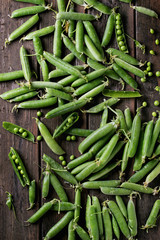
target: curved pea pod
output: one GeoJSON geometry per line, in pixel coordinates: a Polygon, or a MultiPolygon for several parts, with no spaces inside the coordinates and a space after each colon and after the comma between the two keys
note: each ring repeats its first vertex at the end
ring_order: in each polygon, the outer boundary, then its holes
{"type": "Polygon", "coordinates": [[[160,200],[158,200],[160,199],[156,200],[153,206],[149,216],[144,226],[143,225],[143,229],[147,229],[155,227],[157,225],[155,225],[157,220],[160,208],[160,200]]]}
{"type": "Polygon", "coordinates": [[[52,173],[51,172],[50,178],[50,182],[57,194],[59,198],[62,202],[68,202],[68,198],[66,193],[64,189],[63,188],[63,187],[57,177],[52,173]]]}
{"type": "Polygon", "coordinates": [[[146,177],[147,172],[148,173],[157,165],[159,161],[158,159],[153,159],[155,160],[150,161],[144,165],[142,169],[141,169],[135,173],[129,178],[128,182],[136,183],[140,181],[145,175],[146,177]]]}
{"type": "Polygon", "coordinates": [[[76,239],[74,226],[74,222],[72,219],[68,225],[68,240],[75,240],[76,239]]]}
{"type": "Polygon", "coordinates": [[[91,21],[96,19],[96,16],[89,14],[80,13],[74,12],[61,12],[56,15],[56,19],[67,20],[74,20],[79,21],[77,20],[86,21],[91,21]]]}
{"type": "Polygon", "coordinates": [[[131,133],[131,138],[128,151],[128,157],[132,158],[133,157],[135,156],[137,149],[139,141],[140,133],[141,125],[141,121],[140,114],[138,111],[135,117],[134,116],[133,123],[131,133]]]}
{"type": "Polygon", "coordinates": [[[65,132],[74,125],[74,123],[78,121],[79,117],[78,113],[74,112],[75,113],[70,114],[57,129],[54,131],[53,138],[55,138],[59,136],[65,132]]]}
{"type": "Polygon", "coordinates": [[[101,206],[99,200],[96,196],[92,196],[92,203],[95,208],[95,209],[97,216],[98,227],[99,231],[99,235],[100,239],[103,239],[103,231],[104,233],[103,228],[103,222],[101,210],[101,206]]]}
{"type": "Polygon", "coordinates": [[[11,15],[11,18],[16,18],[25,16],[30,15],[37,14],[45,11],[50,8],[47,6],[33,6],[31,7],[20,8],[18,9],[13,11],[11,15]]]}
{"type": "Polygon", "coordinates": [[[32,209],[35,204],[36,192],[36,183],[34,179],[33,181],[31,181],[29,188],[29,199],[30,207],[26,209],[28,210],[32,209]]]}
{"type": "Polygon", "coordinates": [[[116,201],[119,208],[126,220],[128,220],[128,218],[127,209],[123,200],[122,197],[117,195],[116,197],[116,201]]]}
{"type": "Polygon", "coordinates": [[[108,89],[104,89],[102,93],[103,95],[107,97],[118,98],[135,98],[143,96],[137,91],[116,91],[108,89]]]}
{"type": "Polygon", "coordinates": [[[32,223],[34,223],[38,221],[44,214],[48,212],[51,208],[57,201],[58,200],[54,199],[49,202],[45,203],[44,203],[42,207],[28,219],[27,222],[32,223]]]}
{"type": "Polygon", "coordinates": [[[121,184],[120,187],[129,189],[135,191],[144,193],[148,194],[152,194],[154,195],[158,193],[158,190],[147,187],[144,186],[136,183],[126,182],[125,182],[121,184]]]}
{"type": "Polygon", "coordinates": [[[99,238],[99,234],[98,223],[96,213],[95,206],[93,205],[91,205],[89,209],[89,215],[90,231],[90,235],[91,239],[96,240],[100,239],[99,238]]]}
{"type": "Polygon", "coordinates": [[[104,226],[105,234],[105,239],[107,240],[111,240],[113,239],[113,235],[112,226],[111,220],[109,212],[109,209],[104,205],[103,204],[102,213],[104,226]]]}
{"type": "Polygon", "coordinates": [[[158,15],[155,11],[148,8],[143,7],[139,6],[131,6],[132,8],[139,12],[149,16],[152,17],[158,18],[158,15]]]}
{"type": "Polygon", "coordinates": [[[43,172],[44,178],[43,177],[42,190],[42,198],[46,198],[48,196],[50,184],[50,178],[51,174],[50,170],[47,170],[43,172]]]}
{"type": "Polygon", "coordinates": [[[71,161],[67,164],[67,168],[70,169],[72,169],[89,160],[93,157],[93,154],[90,152],[88,152],[71,161]]]}
{"type": "Polygon", "coordinates": [[[76,136],[81,137],[86,137],[90,135],[92,133],[93,133],[94,130],[88,129],[74,128],[72,128],[66,131],[67,134],[76,136]]]}
{"type": "Polygon", "coordinates": [[[85,0],[86,3],[90,6],[101,12],[105,14],[111,14],[112,10],[111,12],[111,8],[104,4],[96,0],[85,0]]]}
{"type": "Polygon", "coordinates": [[[146,178],[144,184],[144,186],[148,186],[148,184],[152,182],[160,173],[160,163],[157,164],[157,165],[146,178]]]}
{"type": "Polygon", "coordinates": [[[101,187],[118,187],[120,185],[121,181],[119,180],[107,180],[105,181],[91,181],[82,183],[82,188],[91,189],[99,189],[101,187]]]}
{"type": "Polygon", "coordinates": [[[129,131],[132,127],[132,124],[133,122],[130,110],[129,108],[126,108],[124,112],[126,124],[129,131]]]}
{"type": "Polygon", "coordinates": [[[74,211],[74,222],[77,223],[78,223],[80,217],[81,203],[81,189],[79,188],[78,187],[75,191],[75,199],[74,203],[76,207],[74,211]]]}
{"type": "Polygon", "coordinates": [[[109,195],[128,195],[132,193],[132,190],[127,189],[123,188],[119,188],[107,187],[100,187],[102,193],[109,195]]]}
{"type": "Polygon", "coordinates": [[[159,135],[160,131],[160,118],[158,118],[156,122],[154,127],[152,136],[151,140],[150,145],[147,152],[147,157],[151,157],[153,153],[155,145],[159,135]]]}
{"type": "Polygon", "coordinates": [[[107,22],[104,33],[102,40],[101,46],[102,45],[104,47],[106,47],[109,43],[112,37],[115,25],[115,15],[113,12],[109,17],[107,21],[107,22]]]}
{"type": "Polygon", "coordinates": [[[22,186],[24,187],[27,185],[25,184],[30,185],[30,180],[28,176],[27,172],[23,163],[19,155],[15,149],[12,146],[8,155],[10,161],[17,176],[22,186]]]}
{"type": "Polygon", "coordinates": [[[18,2],[22,2],[31,3],[39,5],[45,5],[45,0],[15,0],[18,2]]]}
{"type": "Polygon", "coordinates": [[[81,239],[84,240],[90,240],[90,238],[87,232],[81,227],[77,224],[75,227],[76,232],[81,239]]]}
{"type": "Polygon", "coordinates": [[[102,117],[101,120],[100,127],[103,127],[108,121],[108,108],[105,108],[103,111],[102,117]]]}
{"type": "Polygon", "coordinates": [[[88,161],[88,162],[83,163],[76,167],[71,171],[71,174],[76,175],[77,174],[87,167],[92,163],[92,161],[88,161]]]}
{"type": "Polygon", "coordinates": [[[81,153],[85,152],[90,146],[101,138],[103,137],[111,131],[114,130],[116,130],[118,126],[115,122],[110,122],[112,123],[109,123],[100,128],[99,128],[92,133],[84,140],[80,144],[78,148],[80,152],[81,153]]]}
{"type": "Polygon", "coordinates": [[[78,180],[76,181],[79,181],[80,182],[86,178],[92,173],[93,173],[93,172],[96,168],[97,167],[97,163],[96,162],[92,162],[88,167],[84,169],[74,177],[78,180]]]}
{"type": "Polygon", "coordinates": [[[122,68],[130,72],[139,77],[144,78],[145,76],[144,72],[140,69],[126,62],[121,59],[117,58],[115,58],[115,62],[122,68]]]}
{"type": "Polygon", "coordinates": [[[45,108],[51,106],[53,106],[56,102],[57,104],[57,97],[49,97],[51,98],[37,100],[33,100],[21,102],[20,104],[16,105],[15,106],[16,110],[17,108],[24,109],[36,109],[45,108]]]}
{"type": "Polygon", "coordinates": [[[26,81],[30,82],[32,75],[32,74],[29,62],[29,58],[28,58],[26,49],[22,46],[20,49],[20,56],[22,68],[24,75],[24,79],[25,77],[26,81]]]}
{"type": "Polygon", "coordinates": [[[55,171],[54,172],[68,182],[74,185],[77,185],[77,181],[73,175],[65,169],[58,163],[53,159],[45,154],[43,156],[43,160],[50,165],[51,169],[55,171]]]}
{"type": "Polygon", "coordinates": [[[112,215],[112,223],[113,231],[115,235],[118,240],[120,239],[120,232],[119,227],[115,218],[113,214],[112,215]]]}
{"type": "Polygon", "coordinates": [[[120,21],[121,19],[120,29],[118,24],[115,24],[115,29],[116,37],[118,45],[118,46],[120,50],[121,51],[125,53],[126,53],[130,52],[128,50],[125,34],[122,20],[120,12],[119,14],[118,12],[115,16],[116,20],[118,15],[119,17],[120,21]],[[121,46],[120,42],[122,41],[123,43],[121,46]],[[122,40],[120,40],[119,39],[120,36],[122,40]]]}
{"type": "Polygon", "coordinates": [[[133,167],[133,171],[137,171],[140,170],[143,164],[142,157],[142,149],[144,137],[144,130],[143,125],[140,131],[139,143],[137,149],[137,151],[135,155],[135,159],[133,167]]]}
{"type": "Polygon", "coordinates": [[[108,53],[112,56],[115,56],[132,65],[140,65],[140,62],[136,59],[128,54],[125,53],[117,49],[111,48],[109,48],[105,51],[108,53]]]}
{"type": "Polygon", "coordinates": [[[58,213],[61,211],[68,211],[75,210],[76,207],[73,203],[69,202],[61,202],[59,201],[53,205],[51,209],[51,210],[56,211],[58,211],[58,213]]]}
{"type": "Polygon", "coordinates": [[[58,234],[65,226],[69,224],[69,223],[73,218],[73,211],[70,211],[68,212],[54,225],[47,233],[44,239],[44,240],[48,240],[52,238],[58,234]]]}
{"type": "Polygon", "coordinates": [[[36,15],[33,16],[19,27],[11,33],[6,41],[7,44],[8,42],[8,44],[12,41],[13,41],[22,35],[26,32],[39,21],[39,17],[37,13],[36,15]]]}
{"type": "Polygon", "coordinates": [[[130,232],[126,222],[119,208],[115,202],[113,201],[107,201],[107,204],[109,207],[117,222],[119,226],[121,231],[128,240],[130,237],[130,232]]]}
{"type": "Polygon", "coordinates": [[[117,103],[119,100],[118,98],[111,98],[107,100],[106,100],[101,103],[94,106],[86,111],[88,113],[98,113],[102,111],[108,106],[110,107],[117,103]]]}
{"type": "Polygon", "coordinates": [[[128,226],[130,230],[131,236],[134,237],[137,235],[137,229],[138,231],[137,227],[138,228],[136,212],[135,206],[132,198],[132,195],[131,195],[129,200],[128,203],[127,207],[128,219],[128,226]]]}
{"type": "Polygon", "coordinates": [[[4,73],[0,73],[0,82],[7,81],[15,80],[21,78],[25,77],[24,76],[24,74],[22,70],[18,70],[16,71],[4,73]]]}
{"type": "Polygon", "coordinates": [[[5,122],[4,120],[2,127],[3,125],[4,130],[5,129],[11,133],[12,133],[19,136],[20,137],[25,139],[34,143],[35,138],[33,134],[29,131],[19,126],[9,122],[5,122]],[[21,129],[23,129],[23,132],[22,133],[18,131],[21,129]],[[23,133],[26,133],[24,136],[23,133]]]}
{"type": "Polygon", "coordinates": [[[63,115],[67,113],[72,112],[84,106],[89,100],[87,99],[81,99],[74,101],[63,105],[63,106],[58,107],[48,112],[45,116],[45,118],[49,119],[50,118],[57,117],[55,116],[63,115]]]}
{"type": "Polygon", "coordinates": [[[146,126],[144,134],[144,138],[142,148],[142,162],[145,162],[145,160],[147,156],[148,149],[150,148],[151,142],[153,131],[154,124],[153,120],[152,120],[148,122],[146,126]]]}

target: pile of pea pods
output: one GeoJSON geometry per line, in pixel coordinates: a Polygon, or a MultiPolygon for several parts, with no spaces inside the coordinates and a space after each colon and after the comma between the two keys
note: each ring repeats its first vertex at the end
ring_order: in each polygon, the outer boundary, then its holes
{"type": "MultiPolygon", "coordinates": [[[[124,112],[119,109],[113,109],[114,105],[124,98],[140,98],[141,94],[138,88],[138,84],[132,76],[140,77],[142,82],[146,80],[151,63],[147,63],[148,70],[142,70],[143,64],[138,60],[128,54],[129,53],[121,15],[116,8],[111,8],[97,0],[74,0],[66,2],[62,0],[57,0],[58,12],[53,9],[51,4],[46,5],[45,0],[16,0],[17,2],[32,3],[36,5],[22,8],[12,11],[11,18],[16,18],[28,15],[33,15],[32,17],[11,33],[5,43],[10,44],[21,37],[21,41],[32,40],[37,61],[41,69],[43,81],[33,81],[33,74],[27,51],[23,45],[20,49],[20,58],[22,70],[6,73],[0,73],[0,82],[24,78],[25,82],[20,82],[18,87],[1,94],[0,98],[16,104],[12,110],[23,109],[39,109],[50,107],[50,111],[46,113],[45,118],[50,119],[59,116],[63,116],[63,120],[52,135],[44,123],[39,120],[42,112],[38,111],[35,120],[41,135],[37,137],[37,141],[43,140],[53,152],[59,156],[60,164],[48,155],[43,154],[44,167],[42,185],[42,198],[47,199],[51,184],[59,198],[44,203],[27,221],[31,224],[36,223],[46,213],[51,210],[58,213],[62,211],[67,213],[46,233],[45,240],[53,239],[64,227],[68,226],[68,240],[74,240],[78,237],[83,240],[104,240],[121,239],[121,233],[128,239],[136,239],[140,227],[147,230],[155,227],[160,208],[160,200],[156,200],[150,213],[143,226],[138,226],[136,210],[134,199],[142,194],[159,194],[159,187],[152,188],[148,186],[160,173],[160,117],[156,120],[157,113],[153,113],[153,119],[145,124],[141,122],[141,108],[146,107],[145,101],[133,117],[129,108],[125,108],[124,112]],[[77,136],[85,139],[77,146],[81,156],[76,158],[72,155],[67,165],[64,156],[65,152],[55,139],[64,134],[67,135],[66,140],[75,140],[77,136]],[[96,130],[76,128],[74,125],[80,118],[79,110],[91,114],[101,113],[101,124],[96,130]],[[56,19],[55,24],[24,35],[33,26],[39,21],[39,14],[45,11],[52,11],[56,19]],[[106,196],[115,195],[115,201],[107,200],[101,204],[97,196],[87,196],[86,209],[81,209],[81,198],[84,189],[97,189],[106,196]],[[101,42],[92,21],[100,20],[101,14],[109,15],[101,42]],[[43,50],[41,37],[54,32],[53,54],[43,50]],[[72,186],[75,192],[75,203],[69,202],[67,194],[57,176],[61,178],[72,186]],[[74,8],[75,4],[82,6],[86,9],[92,7],[98,11],[98,15],[75,12],[74,8]],[[134,159],[133,169],[135,173],[128,179],[124,181],[125,174],[129,165],[130,159],[134,159]],[[96,105],[86,109],[87,104],[93,101],[100,94],[108,98],[96,105]],[[106,180],[107,176],[119,167],[119,179],[106,180]],[[122,85],[122,90],[118,91],[110,89],[110,80],[122,85]],[[107,48],[113,37],[114,30],[116,38],[118,49],[107,48]],[[81,228],[79,219],[82,211],[85,211],[85,227],[81,228]],[[63,45],[71,52],[62,59],[63,45]],[[71,63],[75,58],[79,59],[83,64],[75,66],[71,63]],[[48,62],[57,68],[49,72],[48,62]],[[129,196],[127,206],[124,202],[122,196],[129,196]],[[126,84],[132,87],[133,91],[124,90],[126,84]],[[113,120],[109,120],[109,110],[114,114],[113,120]],[[89,66],[93,71],[86,73],[89,66]],[[38,95],[41,89],[41,96],[38,95]],[[57,107],[53,108],[56,103],[57,107]]],[[[26,169],[18,151],[11,147],[9,154],[9,159],[22,187],[29,186],[29,210],[34,207],[36,198],[36,180],[30,180],[26,169]]],[[[9,122],[3,122],[3,128],[9,132],[34,143],[35,139],[34,135],[28,130],[9,122]]],[[[130,6],[135,10],[148,16],[158,18],[156,11],[139,6],[130,6]]],[[[7,206],[15,213],[12,195],[7,191],[7,206]]],[[[131,4],[131,0],[118,0],[122,2],[131,4]]],[[[144,50],[143,45],[138,45],[144,50]]]]}

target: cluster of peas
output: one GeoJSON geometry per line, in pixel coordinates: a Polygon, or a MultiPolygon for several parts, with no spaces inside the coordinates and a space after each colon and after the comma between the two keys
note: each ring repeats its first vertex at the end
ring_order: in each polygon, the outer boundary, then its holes
{"type": "MultiPolygon", "coordinates": [[[[64,158],[64,156],[59,156],[59,160],[62,161],[62,165],[65,166],[66,166],[67,163],[66,162],[64,158]]],[[[74,160],[75,156],[73,155],[71,155],[70,158],[70,160],[74,160]]]]}
{"type": "Polygon", "coordinates": [[[25,132],[23,128],[14,128],[14,133],[22,135],[23,138],[26,138],[28,135],[26,131],[25,132]]]}
{"type": "Polygon", "coordinates": [[[25,176],[21,166],[19,165],[19,161],[17,157],[15,156],[17,155],[12,155],[12,159],[13,159],[17,166],[17,168],[20,172],[20,173],[23,177],[24,179],[25,177],[25,176]]]}
{"type": "Polygon", "coordinates": [[[122,52],[128,52],[125,38],[123,26],[122,22],[121,15],[118,13],[115,18],[116,18],[115,26],[116,30],[117,40],[119,48],[122,52]]]}

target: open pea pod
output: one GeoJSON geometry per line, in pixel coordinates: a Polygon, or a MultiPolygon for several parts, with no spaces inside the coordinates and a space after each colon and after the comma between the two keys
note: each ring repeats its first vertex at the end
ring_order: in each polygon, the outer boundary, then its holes
{"type": "Polygon", "coordinates": [[[53,138],[55,138],[59,136],[65,132],[66,131],[73,126],[74,123],[78,121],[79,117],[78,113],[76,112],[74,112],[68,116],[62,123],[54,132],[53,134],[53,138]]]}
{"type": "Polygon", "coordinates": [[[12,133],[21,137],[22,138],[23,138],[34,143],[35,138],[33,134],[29,131],[19,126],[9,122],[5,122],[4,120],[3,124],[3,128],[10,132],[11,133],[12,133]]]}
{"type": "Polygon", "coordinates": [[[19,155],[13,147],[11,147],[11,149],[8,156],[9,156],[9,159],[18,178],[22,186],[25,187],[26,185],[30,185],[30,180],[28,176],[27,172],[23,163],[22,160],[19,155]]]}

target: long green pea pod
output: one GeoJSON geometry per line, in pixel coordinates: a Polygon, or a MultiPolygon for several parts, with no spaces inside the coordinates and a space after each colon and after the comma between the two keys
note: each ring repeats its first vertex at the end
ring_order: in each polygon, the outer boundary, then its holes
{"type": "Polygon", "coordinates": [[[137,171],[140,170],[143,164],[142,157],[142,149],[144,137],[144,130],[143,125],[140,131],[140,135],[139,142],[137,150],[135,157],[135,159],[133,167],[133,171],[137,171]]]}
{"type": "Polygon", "coordinates": [[[67,169],[72,169],[87,161],[89,161],[93,156],[94,155],[90,152],[88,152],[75,159],[71,161],[67,164],[67,169]]]}
{"type": "Polygon", "coordinates": [[[116,197],[116,201],[118,206],[126,220],[128,220],[128,218],[127,209],[122,197],[117,195],[116,197]]]}
{"type": "Polygon", "coordinates": [[[14,80],[21,78],[25,77],[24,76],[24,74],[22,70],[18,70],[16,71],[4,73],[0,73],[0,82],[14,80]]]}
{"type": "Polygon", "coordinates": [[[74,226],[74,222],[75,221],[71,220],[68,226],[68,240],[76,240],[75,231],[74,226]]]}
{"type": "Polygon", "coordinates": [[[120,185],[120,187],[132,190],[133,191],[141,192],[143,193],[156,195],[159,191],[159,190],[148,187],[146,187],[142,185],[136,183],[126,182],[128,181],[124,182],[120,185]]]}
{"type": "Polygon", "coordinates": [[[36,192],[36,184],[35,180],[32,180],[29,187],[29,201],[30,205],[29,208],[26,209],[28,210],[32,209],[35,204],[36,192]]]}
{"type": "Polygon", "coordinates": [[[55,26],[53,25],[49,26],[48,26],[40,29],[33,32],[31,32],[22,38],[23,41],[27,40],[31,40],[35,37],[40,37],[45,36],[51,33],[55,30],[55,26]]]}
{"type": "Polygon", "coordinates": [[[103,239],[103,224],[102,215],[101,210],[102,212],[101,207],[99,200],[96,196],[92,196],[92,203],[95,208],[97,216],[97,218],[99,233],[100,239],[103,239]]]}
{"type": "Polygon", "coordinates": [[[146,178],[144,184],[144,186],[148,186],[148,184],[152,182],[160,173],[160,163],[158,163],[158,164],[146,178]]]}
{"type": "Polygon", "coordinates": [[[111,98],[107,100],[106,100],[101,103],[94,106],[86,111],[88,113],[98,113],[102,111],[108,106],[110,107],[118,102],[120,99],[116,98],[111,98]]]}
{"type": "Polygon", "coordinates": [[[46,198],[48,196],[50,183],[50,177],[51,173],[49,169],[48,171],[47,168],[43,173],[44,176],[42,186],[42,198],[46,198]]]}
{"type": "Polygon", "coordinates": [[[56,211],[59,213],[62,211],[68,211],[75,210],[76,207],[73,203],[69,202],[61,202],[59,201],[53,205],[51,209],[51,210],[56,211]]]}
{"type": "Polygon", "coordinates": [[[124,171],[125,171],[127,167],[128,161],[129,157],[128,159],[128,154],[129,142],[127,142],[124,148],[122,159],[121,168],[120,177],[120,179],[122,175],[123,177],[124,171]]]}
{"type": "Polygon", "coordinates": [[[15,0],[18,2],[22,2],[31,3],[39,5],[45,5],[45,0],[15,0]]]}
{"type": "Polygon", "coordinates": [[[78,187],[75,191],[75,202],[76,208],[74,212],[74,222],[77,223],[78,223],[80,215],[81,205],[81,189],[79,188],[78,187]]]}
{"type": "Polygon", "coordinates": [[[10,100],[8,101],[12,103],[13,102],[21,102],[29,99],[34,97],[38,95],[38,92],[34,91],[32,92],[31,92],[21,95],[17,97],[13,98],[10,100]]]}
{"type": "Polygon", "coordinates": [[[88,161],[88,162],[83,163],[76,167],[71,171],[71,174],[76,175],[77,174],[84,169],[90,165],[92,161],[88,161]]]}
{"type": "MultiPolygon", "coordinates": [[[[70,39],[73,39],[74,38],[75,26],[75,21],[73,20],[69,20],[68,23],[69,24],[68,31],[68,35],[70,39]]],[[[70,6],[69,12],[74,12],[74,3],[72,2],[71,1],[70,6]]]]}
{"type": "Polygon", "coordinates": [[[19,136],[20,137],[25,139],[34,143],[35,138],[33,134],[29,131],[19,126],[9,122],[3,122],[3,125],[2,125],[4,129],[5,129],[11,133],[12,133],[19,136]],[[22,133],[18,131],[21,129],[23,129],[23,132],[22,133]],[[23,135],[24,132],[26,132],[26,135],[23,135]]]}
{"type": "Polygon", "coordinates": [[[113,201],[107,201],[107,203],[112,213],[116,219],[121,231],[128,240],[130,237],[130,232],[124,217],[123,216],[119,208],[115,202],[113,201]]]}
{"type": "Polygon", "coordinates": [[[101,12],[105,14],[111,14],[112,11],[111,8],[104,4],[96,0],[85,0],[86,3],[90,6],[101,12]]]}
{"type": "Polygon", "coordinates": [[[87,232],[81,227],[77,224],[75,227],[75,229],[79,237],[83,240],[90,240],[90,238],[87,232]]]}
{"type": "Polygon", "coordinates": [[[150,145],[147,152],[147,157],[151,157],[153,153],[156,142],[160,133],[160,118],[158,118],[158,120],[156,122],[154,127],[152,136],[150,145]]]}
{"type": "Polygon", "coordinates": [[[131,236],[134,237],[137,235],[137,227],[138,229],[137,223],[137,219],[135,206],[132,198],[132,195],[131,195],[129,200],[128,203],[127,207],[128,219],[128,226],[130,230],[131,236]]]}
{"type": "Polygon", "coordinates": [[[43,156],[43,160],[50,165],[51,169],[55,171],[54,172],[58,173],[56,174],[58,175],[68,182],[74,185],[78,184],[77,183],[77,182],[74,176],[69,172],[65,169],[58,163],[53,159],[45,154],[43,156]]]}
{"type": "Polygon", "coordinates": [[[139,12],[149,16],[152,17],[158,18],[158,15],[155,11],[148,8],[143,7],[139,6],[131,6],[132,8],[139,12]]]}
{"type": "Polygon", "coordinates": [[[112,215],[112,225],[114,234],[118,240],[120,239],[120,232],[119,227],[115,218],[113,214],[112,215]]]}
{"type": "Polygon", "coordinates": [[[58,144],[52,136],[49,131],[47,127],[40,121],[38,120],[40,119],[36,119],[36,122],[38,126],[40,132],[43,138],[48,146],[55,154],[59,155],[63,155],[65,152],[63,150],[58,144]]]}
{"type": "Polygon", "coordinates": [[[24,79],[25,77],[26,81],[30,82],[32,75],[32,74],[29,62],[29,58],[28,58],[26,49],[22,46],[20,49],[20,56],[22,68],[24,75],[24,79]]]}
{"type": "Polygon", "coordinates": [[[92,240],[99,240],[99,234],[98,223],[96,213],[95,206],[93,205],[91,205],[89,210],[89,214],[90,230],[90,236],[92,240]]]}
{"type": "Polygon", "coordinates": [[[113,238],[112,225],[110,216],[109,211],[109,210],[104,204],[102,210],[103,219],[105,234],[105,239],[108,240],[112,240],[113,238]]]}
{"type": "Polygon", "coordinates": [[[15,104],[15,109],[36,109],[45,108],[51,106],[53,106],[56,102],[57,104],[57,97],[51,97],[49,98],[37,100],[33,100],[21,102],[20,104],[16,105],[15,104]]]}
{"type": "Polygon", "coordinates": [[[141,121],[140,114],[138,111],[135,117],[134,117],[131,133],[131,138],[128,151],[128,157],[132,158],[133,157],[135,156],[137,149],[139,141],[140,133],[141,125],[141,121]]]}
{"type": "Polygon", "coordinates": [[[99,189],[101,187],[118,187],[120,185],[121,181],[119,180],[107,180],[105,181],[90,181],[82,183],[82,187],[88,189],[99,189]]]}
{"type": "Polygon", "coordinates": [[[115,16],[114,11],[109,17],[107,21],[106,27],[104,33],[102,40],[101,46],[102,45],[104,47],[106,47],[109,43],[111,40],[113,33],[115,25],[115,16]]]}
{"type": "Polygon", "coordinates": [[[97,163],[96,162],[92,162],[88,167],[84,169],[74,177],[78,180],[77,181],[81,182],[82,181],[86,178],[92,173],[94,172],[94,171],[97,167],[97,163]]]}
{"type": "Polygon", "coordinates": [[[30,185],[30,180],[28,176],[27,172],[23,163],[19,155],[15,149],[12,146],[8,155],[10,161],[17,176],[22,186],[24,187],[27,185],[25,184],[30,185]]]}
{"type": "Polygon", "coordinates": [[[38,221],[42,216],[48,212],[57,201],[58,200],[54,199],[49,202],[45,203],[44,203],[42,207],[28,219],[27,222],[32,223],[34,223],[38,221]]]}
{"type": "Polygon", "coordinates": [[[72,128],[66,131],[67,134],[76,136],[81,137],[86,137],[90,135],[94,130],[86,129],[76,128],[72,128]]]}
{"type": "Polygon", "coordinates": [[[87,227],[89,234],[91,230],[90,227],[90,217],[89,219],[90,211],[89,213],[90,209],[91,203],[91,198],[88,194],[87,197],[86,204],[85,219],[86,227],[87,227]]]}
{"type": "Polygon", "coordinates": [[[60,59],[62,52],[62,40],[61,36],[63,28],[62,29],[62,24],[61,20],[56,20],[55,25],[54,39],[53,42],[53,52],[54,56],[59,57],[60,59]]]}
{"type": "Polygon", "coordinates": [[[160,143],[156,148],[152,156],[152,158],[154,158],[160,155],[160,143]]]}
{"type": "Polygon", "coordinates": [[[132,191],[128,189],[122,188],[124,189],[120,188],[106,187],[101,187],[100,189],[102,193],[106,194],[107,195],[115,195],[119,196],[124,195],[128,195],[132,193],[132,191]]]}
{"type": "Polygon", "coordinates": [[[55,138],[59,136],[65,132],[74,125],[74,123],[78,121],[79,117],[78,113],[74,112],[75,113],[72,113],[64,120],[62,124],[60,124],[60,126],[54,131],[53,138],[55,138]]]}
{"type": "Polygon", "coordinates": [[[102,127],[107,123],[108,119],[108,108],[105,108],[103,111],[102,117],[101,120],[100,127],[102,127]]]}
{"type": "Polygon", "coordinates": [[[107,89],[104,89],[102,93],[103,95],[107,97],[118,98],[135,98],[143,96],[137,91],[119,91],[107,89]]]}
{"type": "Polygon", "coordinates": [[[130,130],[132,127],[133,120],[132,119],[131,113],[129,108],[126,108],[124,112],[126,123],[128,129],[130,132],[130,130]]]}
{"type": "Polygon", "coordinates": [[[116,109],[117,116],[120,123],[120,129],[126,132],[127,132],[128,128],[127,127],[126,121],[123,113],[120,109],[116,109]]]}

